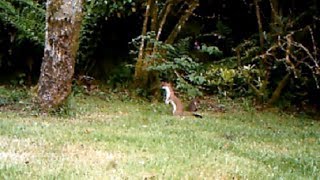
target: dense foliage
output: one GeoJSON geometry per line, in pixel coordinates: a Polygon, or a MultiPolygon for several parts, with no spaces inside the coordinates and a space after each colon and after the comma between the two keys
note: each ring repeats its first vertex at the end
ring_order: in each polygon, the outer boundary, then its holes
{"type": "Polygon", "coordinates": [[[16,30],[12,30],[11,35],[13,40],[18,43],[22,41],[27,39],[33,42],[33,43],[43,45],[44,41],[44,29],[45,23],[44,25],[45,12],[44,7],[39,4],[31,0],[15,0],[11,1],[0,1],[0,17],[2,22],[8,27],[12,27],[16,30]]]}
{"type": "MultiPolygon", "coordinates": [[[[169,43],[166,38],[170,36],[171,31],[188,8],[190,4],[198,1],[181,1],[177,0],[175,6],[169,6],[171,1],[157,1],[157,6],[151,6],[150,15],[147,35],[141,35],[146,5],[152,1],[128,0],[114,1],[92,0],[86,1],[84,19],[81,32],[80,47],[78,54],[76,73],[81,74],[87,74],[103,80],[108,79],[115,82],[122,82],[133,74],[126,64],[135,64],[142,38],[146,41],[146,50],[152,46],[152,52],[143,57],[146,61],[153,62],[148,64],[148,70],[154,72],[163,80],[176,82],[178,89],[183,90],[193,97],[204,93],[215,94],[230,97],[252,97],[256,102],[270,106],[279,103],[285,106],[293,101],[303,105],[308,104],[318,105],[319,99],[320,74],[319,61],[319,24],[320,20],[319,2],[310,0],[303,2],[293,1],[287,2],[250,0],[226,2],[221,0],[215,1],[201,1],[175,39],[169,43]],[[163,16],[168,11],[165,24],[161,27],[159,19],[154,18],[156,12],[163,16]],[[158,24],[163,34],[162,38],[158,38],[153,26],[158,24]],[[128,54],[131,49],[135,54],[128,54]]],[[[0,1],[0,18],[2,26],[0,28],[0,68],[7,68],[8,64],[15,65],[21,63],[16,57],[27,45],[33,49],[42,47],[44,34],[45,1],[23,0],[0,1]]],[[[32,52],[31,55],[40,57],[38,52],[32,52]]],[[[38,71],[37,67],[28,70],[38,71]]],[[[27,59],[19,58],[26,63],[27,59]]]]}
{"type": "Polygon", "coordinates": [[[103,42],[105,36],[106,36],[104,27],[106,23],[111,20],[116,19],[120,20],[129,16],[136,12],[139,1],[127,0],[115,1],[95,0],[91,0],[86,3],[84,8],[86,13],[84,15],[83,25],[81,33],[80,46],[78,63],[79,67],[78,71],[82,73],[90,73],[97,63],[95,59],[97,54],[101,54],[97,49],[105,44],[108,44],[108,42],[103,42]]]}

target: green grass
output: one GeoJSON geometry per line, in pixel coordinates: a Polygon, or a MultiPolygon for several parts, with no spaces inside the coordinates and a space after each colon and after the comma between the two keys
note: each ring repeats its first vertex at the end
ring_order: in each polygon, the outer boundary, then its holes
{"type": "Polygon", "coordinates": [[[269,112],[244,111],[237,107],[230,109],[225,113],[204,112],[204,119],[198,119],[191,117],[170,117],[170,108],[162,103],[151,103],[142,101],[109,97],[104,100],[94,96],[77,96],[72,98],[73,116],[39,116],[29,111],[1,110],[0,115],[0,179],[166,179],[320,179],[320,125],[319,121],[294,117],[289,115],[269,112]]]}

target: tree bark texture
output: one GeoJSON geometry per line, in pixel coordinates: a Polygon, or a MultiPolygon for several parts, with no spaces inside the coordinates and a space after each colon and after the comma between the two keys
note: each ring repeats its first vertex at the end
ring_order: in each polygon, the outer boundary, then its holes
{"type": "Polygon", "coordinates": [[[148,0],[145,14],[145,18],[143,24],[141,35],[142,35],[141,44],[140,43],[138,58],[135,67],[135,76],[134,74],[135,82],[135,86],[138,87],[142,87],[146,84],[147,80],[147,76],[148,74],[146,70],[146,63],[144,60],[145,37],[147,30],[147,26],[150,14],[150,8],[152,3],[154,3],[154,0],[148,0]]]}
{"type": "Polygon", "coordinates": [[[78,49],[79,41],[78,42],[79,37],[82,17],[82,0],[47,0],[46,7],[46,20],[45,43],[44,55],[41,67],[41,72],[39,80],[38,96],[40,105],[44,110],[55,108],[64,103],[64,102],[71,93],[72,80],[74,72],[76,53],[78,49]]]}
{"type": "Polygon", "coordinates": [[[184,27],[185,23],[187,22],[189,18],[192,14],[195,9],[199,6],[199,2],[198,0],[194,0],[190,2],[189,6],[186,10],[184,16],[183,14],[174,28],[171,32],[166,41],[164,41],[168,44],[172,44],[175,40],[178,35],[183,27],[184,27]]]}
{"type": "Polygon", "coordinates": [[[260,13],[260,8],[258,0],[254,0],[255,7],[257,20],[258,26],[259,34],[260,46],[262,50],[264,46],[264,42],[263,27],[260,13]]]}

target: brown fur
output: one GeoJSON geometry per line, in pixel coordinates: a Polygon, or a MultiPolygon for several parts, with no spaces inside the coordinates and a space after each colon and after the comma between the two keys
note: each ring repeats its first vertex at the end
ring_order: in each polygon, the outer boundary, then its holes
{"type": "MultiPolygon", "coordinates": [[[[184,107],[182,102],[181,101],[175,94],[173,88],[171,84],[166,82],[162,82],[162,89],[165,89],[166,91],[166,98],[165,103],[168,104],[170,103],[172,105],[173,109],[173,115],[182,116],[192,115],[198,117],[202,117],[201,115],[189,112],[184,111],[184,107]]],[[[191,110],[196,111],[194,110],[198,108],[196,107],[194,107],[197,103],[196,104],[195,101],[190,103],[191,109],[191,110]]]]}
{"type": "Polygon", "coordinates": [[[191,112],[196,112],[197,111],[199,107],[200,101],[198,98],[195,98],[189,103],[188,108],[187,110],[191,112]]]}

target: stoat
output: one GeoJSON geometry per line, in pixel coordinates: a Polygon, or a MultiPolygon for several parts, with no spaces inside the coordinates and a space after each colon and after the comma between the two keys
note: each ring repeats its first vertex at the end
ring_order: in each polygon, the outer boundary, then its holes
{"type": "MultiPolygon", "coordinates": [[[[166,82],[162,82],[162,89],[164,89],[166,93],[165,103],[167,104],[171,104],[173,108],[173,112],[172,110],[173,115],[182,116],[192,115],[196,117],[202,118],[202,116],[194,112],[192,112],[184,111],[184,107],[180,99],[177,97],[175,95],[171,84],[166,82]]],[[[191,101],[190,106],[197,105],[193,103],[195,102],[192,102],[191,101]]],[[[192,107],[190,110],[194,109],[196,107],[192,107]]]]}

